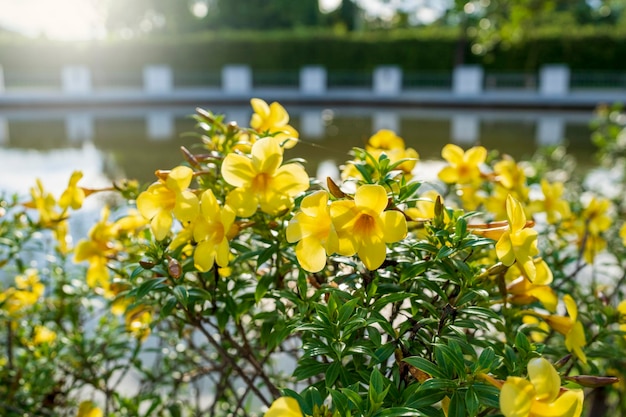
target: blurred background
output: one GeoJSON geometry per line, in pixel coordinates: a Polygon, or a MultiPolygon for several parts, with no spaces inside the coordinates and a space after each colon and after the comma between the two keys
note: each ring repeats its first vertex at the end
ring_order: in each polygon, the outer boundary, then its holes
{"type": "Polygon", "coordinates": [[[0,0],[0,162],[5,168],[0,178],[0,191],[26,191],[38,176],[53,188],[63,188],[72,169],[82,169],[90,186],[125,177],[152,182],[154,169],[169,169],[183,160],[177,149],[197,141],[182,134],[195,128],[189,115],[201,106],[246,126],[251,116],[250,97],[282,102],[303,139],[295,152],[308,160],[307,171],[314,176],[319,168],[346,161],[350,148],[363,145],[372,134],[383,128],[395,130],[424,160],[437,159],[442,146],[451,141],[467,147],[477,143],[521,158],[530,156],[539,146],[567,146],[585,165],[592,151],[588,126],[597,105],[625,100],[626,91],[626,0],[117,0],[0,0]]]}

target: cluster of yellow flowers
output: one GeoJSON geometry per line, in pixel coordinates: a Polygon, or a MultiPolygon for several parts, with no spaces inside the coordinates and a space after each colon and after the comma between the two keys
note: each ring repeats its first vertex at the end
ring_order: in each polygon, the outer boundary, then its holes
{"type": "MultiPolygon", "coordinates": [[[[443,203],[442,195],[465,211],[484,210],[484,223],[469,224],[467,229],[476,235],[493,239],[495,246],[487,261],[491,265],[499,262],[504,287],[502,303],[533,305],[538,301],[545,309],[521,310],[525,322],[545,331],[532,333],[534,340],[541,340],[547,328],[563,335],[565,348],[585,365],[587,360],[584,350],[587,341],[574,299],[568,294],[561,299],[568,315],[557,315],[559,300],[551,286],[554,276],[547,263],[539,256],[538,239],[541,235],[530,218],[543,220],[540,227],[553,229],[574,241],[589,264],[606,244],[602,236],[610,225],[610,201],[592,197],[575,217],[565,197],[564,183],[542,179],[535,193],[530,192],[525,170],[510,157],[487,163],[488,151],[480,145],[465,151],[455,144],[447,144],[440,153],[447,164],[437,175],[452,193],[447,194],[433,189],[420,193],[419,198],[400,201],[398,184],[409,181],[419,159],[418,153],[393,132],[383,129],[371,137],[364,150],[344,167],[342,178],[355,184],[351,194],[330,181],[328,190],[312,184],[305,170],[298,162],[284,162],[284,151],[298,144],[298,133],[289,123],[289,116],[281,104],[252,99],[251,129],[234,129],[202,139],[212,154],[206,157],[206,165],[177,166],[170,170],[156,172],[157,180],[136,198],[136,210],[115,221],[109,221],[110,211],[105,207],[100,220],[74,249],[74,261],[89,263],[86,279],[89,287],[101,289],[105,298],[114,299],[121,291],[113,282],[110,263],[126,249],[121,242],[124,236],[137,236],[148,227],[157,241],[167,243],[167,251],[181,253],[200,273],[220,268],[225,276],[235,251],[230,243],[257,221],[276,222],[284,226],[284,241],[295,246],[295,254],[300,268],[310,273],[318,273],[331,265],[335,255],[358,258],[367,270],[374,271],[383,266],[388,255],[388,245],[429,233],[421,229],[412,234],[412,224],[432,222],[443,203]],[[392,185],[382,180],[375,165],[386,159],[398,183],[392,185]],[[367,166],[376,174],[367,180],[361,168],[367,166]]],[[[501,389],[500,406],[505,417],[581,416],[583,391],[562,389],[560,375],[546,359],[534,358],[528,364],[528,379],[512,376],[501,382],[486,374],[483,378],[501,389]]],[[[28,206],[38,210],[41,224],[55,231],[62,252],[69,253],[66,218],[68,209],[78,209],[89,191],[77,186],[82,175],[77,172],[72,175],[67,189],[57,202],[39,183],[28,206]]],[[[0,306],[11,314],[17,314],[24,306],[33,305],[42,294],[44,288],[35,275],[16,278],[16,286],[0,294],[0,306]]],[[[126,299],[121,302],[128,330],[142,341],[149,335],[152,312],[148,306],[133,305],[126,299]]],[[[282,397],[271,406],[265,416],[302,416],[297,400],[282,397]]],[[[86,402],[80,409],[79,416],[99,416],[102,412],[86,402]]],[[[42,328],[36,332],[35,340],[53,341],[54,337],[42,328]]],[[[441,215],[450,222],[452,209],[441,215]]],[[[620,304],[619,311],[625,313],[626,306],[620,304]]],[[[621,235],[626,240],[626,227],[621,235]]]]}

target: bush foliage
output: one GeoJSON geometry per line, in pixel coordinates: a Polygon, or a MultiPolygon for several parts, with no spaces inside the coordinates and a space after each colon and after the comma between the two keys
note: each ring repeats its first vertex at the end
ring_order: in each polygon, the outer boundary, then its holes
{"type": "Polygon", "coordinates": [[[420,181],[419,154],[391,131],[379,131],[343,165],[342,179],[309,179],[301,159],[284,160],[284,149],[304,147],[281,104],[254,99],[250,127],[241,127],[201,108],[196,113],[198,149],[182,149],[185,163],[156,173],[155,182],[144,188],[132,181],[117,182],[109,189],[89,189],[76,171],[62,194],[54,197],[40,180],[26,196],[3,196],[0,207],[1,327],[5,344],[0,354],[0,409],[3,415],[98,416],[260,415],[267,410],[266,416],[544,416],[617,415],[626,413],[624,386],[626,336],[624,190],[624,115],[617,109],[600,108],[594,138],[603,162],[594,173],[615,179],[609,188],[586,182],[562,148],[546,150],[529,161],[516,161],[507,155],[478,146],[465,150],[450,143],[441,150],[444,163],[435,181],[420,181]],[[95,199],[107,195],[101,217],[77,243],[70,240],[71,221],[86,199],[95,199]]]}

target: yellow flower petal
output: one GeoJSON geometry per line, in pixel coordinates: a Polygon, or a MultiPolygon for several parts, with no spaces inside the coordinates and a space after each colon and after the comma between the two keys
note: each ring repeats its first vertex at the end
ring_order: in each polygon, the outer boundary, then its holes
{"type": "MultiPolygon", "coordinates": [[[[252,98],[250,101],[252,109],[256,115],[263,119],[268,117],[270,113],[270,108],[267,103],[263,100],[258,98],[252,98]]],[[[253,126],[251,127],[255,128],[257,127],[253,126]]]]}
{"type": "Polygon", "coordinates": [[[464,150],[457,145],[453,144],[446,144],[442,149],[441,155],[445,160],[454,165],[462,163],[464,158],[464,150]]]}
{"type": "Polygon", "coordinates": [[[301,267],[307,271],[314,273],[322,270],[326,264],[327,257],[326,252],[320,241],[314,238],[304,238],[297,244],[295,252],[301,267]]]}
{"type": "Polygon", "coordinates": [[[528,417],[533,403],[535,391],[533,385],[525,379],[517,377],[508,377],[501,390],[500,395],[500,408],[504,417],[528,417]]]}
{"type": "Polygon", "coordinates": [[[358,255],[361,260],[364,264],[368,270],[375,270],[382,265],[386,257],[386,246],[383,240],[373,239],[369,241],[362,242],[358,250],[358,255]]]}
{"type": "Polygon", "coordinates": [[[170,213],[161,211],[152,218],[150,226],[152,231],[154,235],[157,240],[162,240],[166,237],[170,230],[173,222],[173,219],[170,213]]]}
{"type": "Polygon", "coordinates": [[[536,392],[535,398],[538,400],[548,402],[553,402],[557,397],[560,391],[561,381],[560,377],[555,368],[544,358],[534,358],[529,361],[528,366],[528,373],[530,381],[533,385],[536,392]]]}
{"type": "Polygon", "coordinates": [[[194,253],[194,266],[201,272],[205,272],[209,270],[213,267],[215,258],[215,246],[212,242],[206,241],[201,241],[196,247],[194,253]]]}
{"type": "Polygon", "coordinates": [[[282,149],[277,142],[269,138],[263,138],[254,143],[251,151],[252,161],[252,165],[256,173],[272,173],[276,171],[283,161],[282,149]]]}
{"type": "Polygon", "coordinates": [[[467,163],[474,166],[484,163],[487,155],[487,151],[483,146],[471,147],[465,154],[464,158],[467,163]]]}
{"type": "Polygon", "coordinates": [[[505,266],[511,266],[515,261],[515,254],[513,250],[513,246],[510,237],[510,233],[507,229],[502,235],[496,244],[496,253],[498,257],[502,262],[505,266]]]}
{"type": "Polygon", "coordinates": [[[379,185],[368,184],[360,186],[356,191],[354,199],[355,205],[358,209],[364,209],[372,212],[377,215],[381,214],[387,206],[388,202],[387,194],[384,188],[379,185]]]}
{"type": "Polygon", "coordinates": [[[294,398],[288,397],[280,397],[272,403],[270,407],[264,415],[264,417],[304,417],[300,407],[298,403],[294,398]]]}
{"type": "Polygon", "coordinates": [[[183,222],[189,222],[193,220],[198,216],[200,209],[198,199],[195,194],[190,191],[183,191],[176,197],[176,204],[174,208],[173,213],[177,219],[183,222]]]}
{"type": "Polygon", "coordinates": [[[401,240],[407,235],[407,224],[404,216],[401,212],[395,211],[386,211],[381,214],[382,225],[384,233],[384,241],[387,243],[393,243],[401,240]]]}
{"type": "Polygon", "coordinates": [[[564,303],[566,307],[568,314],[572,321],[576,321],[578,312],[577,308],[576,303],[572,297],[568,294],[566,294],[563,298],[564,303]]]}
{"type": "Polygon", "coordinates": [[[248,189],[242,188],[237,188],[229,193],[226,198],[226,205],[233,209],[237,216],[244,217],[250,217],[256,212],[258,204],[258,200],[255,194],[248,189]]]}
{"type": "Polygon", "coordinates": [[[227,183],[235,187],[242,187],[252,182],[256,175],[252,162],[248,157],[230,152],[224,159],[221,169],[221,175],[227,183]]]}
{"type": "Polygon", "coordinates": [[[169,189],[179,191],[185,190],[190,184],[193,177],[193,171],[191,168],[184,166],[178,166],[171,170],[167,177],[166,184],[169,189]]]}
{"type": "Polygon", "coordinates": [[[567,390],[557,398],[554,402],[546,403],[538,401],[534,402],[531,411],[533,417],[580,417],[583,408],[584,394],[582,390],[567,390]]]}

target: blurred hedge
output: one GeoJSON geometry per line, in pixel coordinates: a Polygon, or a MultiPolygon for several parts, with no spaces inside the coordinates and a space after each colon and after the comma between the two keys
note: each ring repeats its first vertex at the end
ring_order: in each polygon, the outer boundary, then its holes
{"type": "MultiPolygon", "coordinates": [[[[119,71],[136,70],[147,64],[170,64],[174,69],[194,71],[217,70],[228,64],[247,64],[258,70],[296,70],[305,65],[318,64],[333,70],[358,70],[367,71],[378,65],[392,64],[401,66],[405,71],[449,71],[454,65],[459,35],[458,29],[427,29],[335,34],[324,31],[201,33],[173,38],[155,37],[131,40],[114,40],[74,43],[26,40],[0,39],[0,64],[8,71],[33,70],[56,70],[66,64],[86,64],[94,68],[119,71]]],[[[481,64],[490,71],[534,71],[544,63],[567,63],[572,69],[617,71],[626,69],[626,32],[603,28],[584,28],[565,32],[557,28],[534,34],[523,43],[500,48],[484,56],[472,55],[465,44],[465,62],[481,64]]]]}

